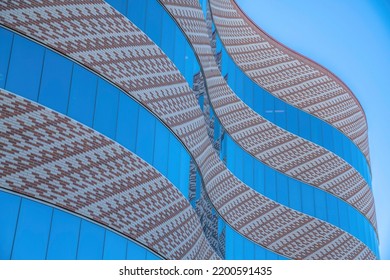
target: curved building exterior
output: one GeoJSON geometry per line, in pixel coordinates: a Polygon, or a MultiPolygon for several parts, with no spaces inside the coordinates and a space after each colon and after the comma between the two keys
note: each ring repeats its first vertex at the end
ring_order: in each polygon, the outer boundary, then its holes
{"type": "Polygon", "coordinates": [[[251,22],[232,0],[125,0],[64,1],[46,0],[42,1],[1,1],[0,6],[0,131],[1,135],[0,182],[0,259],[379,259],[374,199],[372,193],[366,119],[361,106],[349,89],[329,71],[280,44],[251,22]]]}

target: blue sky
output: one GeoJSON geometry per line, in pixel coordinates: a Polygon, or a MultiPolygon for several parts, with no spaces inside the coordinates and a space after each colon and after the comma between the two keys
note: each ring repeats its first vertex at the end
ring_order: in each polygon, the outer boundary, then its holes
{"type": "Polygon", "coordinates": [[[337,75],[341,80],[347,84],[357,97],[365,110],[368,121],[373,180],[373,187],[377,213],[380,243],[381,259],[390,259],[390,190],[389,186],[390,178],[390,33],[390,0],[322,0],[318,1],[306,0],[251,0],[235,0],[240,6],[259,26],[276,39],[289,47],[321,64],[337,75]]]}

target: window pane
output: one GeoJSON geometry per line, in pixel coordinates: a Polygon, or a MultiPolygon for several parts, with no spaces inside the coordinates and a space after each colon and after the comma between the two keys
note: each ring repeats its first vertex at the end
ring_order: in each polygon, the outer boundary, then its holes
{"type": "Polygon", "coordinates": [[[40,203],[23,198],[21,204],[15,240],[12,255],[12,259],[45,259],[46,255],[49,236],[50,227],[53,209],[40,203]]]}
{"type": "Polygon", "coordinates": [[[93,117],[95,106],[96,93],[97,81],[98,77],[87,70],[76,64],[74,64],[71,87],[71,91],[69,99],[68,115],[78,121],[86,125],[91,127],[93,123],[93,117]]]}
{"type": "Polygon", "coordinates": [[[121,144],[128,149],[134,152],[136,148],[136,143],[138,124],[138,109],[140,105],[124,94],[119,94],[119,101],[118,118],[116,136],[116,141],[121,144]]]}
{"type": "Polygon", "coordinates": [[[6,83],[6,89],[22,96],[28,99],[36,101],[37,100],[39,87],[40,82],[45,48],[18,35],[14,35],[14,40],[11,57],[9,70],[6,83]]]}
{"type": "Polygon", "coordinates": [[[16,227],[21,199],[19,196],[14,195],[4,192],[0,191],[0,224],[1,228],[0,233],[0,260],[5,260],[11,258],[11,254],[12,246],[14,240],[16,227]]]}
{"type": "Polygon", "coordinates": [[[81,218],[78,217],[60,210],[54,209],[52,222],[50,236],[48,251],[47,255],[47,259],[56,259],[61,260],[72,259],[76,259],[79,234],[80,228],[81,218]]]}
{"type": "Polygon", "coordinates": [[[77,255],[77,259],[84,259],[95,260],[102,259],[103,253],[103,249],[105,233],[105,229],[99,226],[85,220],[82,220],[81,225],[81,229],[80,233],[78,250],[77,255]]]}
{"type": "Polygon", "coordinates": [[[4,88],[7,76],[9,61],[13,39],[13,33],[5,29],[0,27],[0,88],[4,88]]]}
{"type": "Polygon", "coordinates": [[[39,95],[39,103],[61,113],[66,114],[69,95],[69,91],[72,72],[72,67],[73,63],[69,60],[49,50],[46,50],[42,75],[42,78],[39,95]]]}
{"type": "Polygon", "coordinates": [[[119,94],[119,90],[112,85],[105,81],[100,78],[98,82],[98,87],[95,112],[93,128],[111,139],[115,139],[117,118],[118,104],[119,94]]]}
{"type": "Polygon", "coordinates": [[[110,259],[117,260],[126,259],[126,254],[127,240],[123,237],[108,230],[106,230],[105,242],[104,247],[104,252],[103,259],[110,259]]]}

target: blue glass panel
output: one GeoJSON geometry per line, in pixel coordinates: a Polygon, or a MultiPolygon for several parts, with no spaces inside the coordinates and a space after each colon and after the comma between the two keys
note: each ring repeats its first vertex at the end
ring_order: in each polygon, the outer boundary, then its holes
{"type": "Polygon", "coordinates": [[[242,260],[244,257],[244,239],[241,235],[236,232],[235,231],[234,242],[234,259],[238,260],[242,260]]]}
{"type": "Polygon", "coordinates": [[[338,199],[333,196],[329,195],[328,197],[327,195],[327,208],[328,212],[327,217],[328,215],[328,221],[333,224],[337,226],[339,223],[339,217],[338,215],[339,213],[337,200],[338,199]]]}
{"type": "Polygon", "coordinates": [[[119,260],[126,259],[127,240],[123,237],[108,230],[106,230],[103,259],[119,260]]]}
{"type": "Polygon", "coordinates": [[[138,121],[139,119],[138,130],[137,140],[136,147],[136,153],[142,158],[152,165],[153,160],[155,133],[155,125],[156,121],[155,117],[144,108],[140,107],[139,110],[139,114],[138,121]]]}
{"type": "Polygon", "coordinates": [[[301,186],[302,202],[302,211],[303,211],[308,214],[314,216],[315,214],[313,187],[310,187],[305,184],[301,183],[300,183],[302,187],[301,186]]]}
{"type": "Polygon", "coordinates": [[[185,73],[185,49],[187,42],[185,38],[181,32],[177,32],[176,35],[174,42],[175,44],[174,53],[174,57],[170,57],[173,61],[176,66],[180,71],[181,73],[185,73]]]}
{"type": "Polygon", "coordinates": [[[161,260],[161,258],[149,251],[147,251],[146,254],[146,259],[149,260],[161,260]]]}
{"type": "Polygon", "coordinates": [[[236,74],[236,76],[234,90],[236,94],[239,98],[243,100],[245,99],[245,95],[243,89],[243,73],[238,69],[240,68],[235,68],[236,74]]]}
{"type": "Polygon", "coordinates": [[[105,135],[115,140],[116,135],[117,113],[118,109],[119,91],[116,87],[101,79],[98,82],[98,87],[95,112],[93,128],[105,135]]]}
{"type": "Polygon", "coordinates": [[[254,158],[250,155],[248,153],[244,153],[243,156],[243,162],[244,166],[243,175],[243,181],[245,181],[248,185],[253,186],[254,184],[254,179],[253,175],[254,171],[254,165],[253,167],[254,158]]]}
{"type": "Polygon", "coordinates": [[[176,28],[174,27],[176,26],[172,19],[168,13],[164,12],[162,15],[162,34],[163,34],[160,47],[168,57],[172,58],[174,55],[174,46],[173,41],[176,36],[175,35],[176,28]]]}
{"type": "Polygon", "coordinates": [[[46,50],[43,69],[38,101],[41,104],[61,113],[66,114],[67,110],[69,95],[69,91],[72,72],[73,64],[70,60],[49,50],[46,50]]]}
{"type": "Polygon", "coordinates": [[[313,189],[314,193],[315,209],[315,216],[323,220],[327,220],[327,216],[326,209],[327,205],[326,204],[326,193],[322,191],[317,189],[313,189]]]}
{"type": "Polygon", "coordinates": [[[306,114],[300,114],[299,117],[299,135],[304,138],[306,139],[310,139],[311,132],[310,125],[310,116],[306,114]]]}
{"type": "Polygon", "coordinates": [[[28,99],[36,101],[37,100],[40,82],[45,49],[41,46],[33,42],[18,35],[15,35],[11,56],[9,69],[5,88],[10,91],[23,96],[28,99]]]}
{"type": "Polygon", "coordinates": [[[226,260],[230,260],[234,259],[234,246],[231,245],[234,244],[234,231],[228,226],[226,226],[226,229],[225,234],[226,232],[225,239],[226,247],[225,256],[226,260]]]}
{"type": "Polygon", "coordinates": [[[96,92],[97,83],[98,79],[97,76],[80,66],[74,63],[72,78],[70,97],[69,96],[68,116],[88,126],[92,127],[93,122],[93,118],[95,106],[96,92]]]}
{"type": "Polygon", "coordinates": [[[95,260],[102,259],[105,235],[105,229],[97,225],[82,219],[80,233],[78,250],[77,255],[77,259],[95,260]]]}
{"type": "Polygon", "coordinates": [[[61,260],[72,259],[76,259],[77,253],[77,249],[79,237],[81,218],[59,210],[54,209],[49,242],[47,254],[47,259],[56,259],[61,260]]]}
{"type": "Polygon", "coordinates": [[[154,142],[155,150],[154,155],[153,166],[161,172],[164,176],[168,176],[168,161],[169,143],[170,133],[166,127],[162,124],[160,122],[156,122],[155,139],[155,144],[154,142]]]}
{"type": "Polygon", "coordinates": [[[275,99],[275,124],[285,129],[286,127],[286,107],[285,103],[280,100],[276,98],[275,99]]]}
{"type": "Polygon", "coordinates": [[[254,188],[257,192],[262,193],[264,193],[264,182],[265,178],[264,171],[264,165],[258,161],[256,160],[254,160],[254,188]]]}
{"type": "Polygon", "coordinates": [[[140,105],[124,94],[120,94],[119,99],[119,104],[117,125],[116,136],[116,141],[121,144],[128,149],[135,152],[136,146],[137,135],[138,125],[138,119],[139,109],[140,105]]]}
{"type": "Polygon", "coordinates": [[[194,65],[196,65],[198,64],[193,51],[189,43],[186,44],[185,55],[185,76],[186,80],[191,88],[193,87],[193,75],[196,73],[194,65]]]}
{"type": "Polygon", "coordinates": [[[325,125],[323,125],[322,128],[322,137],[323,143],[322,143],[325,148],[332,151],[334,150],[333,141],[333,137],[332,130],[331,126],[325,125]]]}
{"type": "Polygon", "coordinates": [[[11,49],[13,41],[13,33],[5,29],[0,27],[0,88],[4,88],[6,81],[9,63],[9,61],[11,53],[11,49]]]}
{"type": "Polygon", "coordinates": [[[301,195],[301,190],[300,183],[294,180],[289,180],[289,206],[296,210],[301,211],[302,210],[301,195]]]}
{"type": "Polygon", "coordinates": [[[299,125],[298,116],[298,109],[297,109],[294,107],[290,106],[286,106],[287,122],[286,120],[287,125],[286,126],[287,130],[297,135],[299,134],[299,128],[298,123],[299,125]]]}
{"type": "Polygon", "coordinates": [[[247,260],[251,260],[255,259],[255,250],[254,250],[256,246],[254,243],[244,238],[243,259],[247,260]]]}
{"type": "Polygon", "coordinates": [[[181,146],[180,157],[181,155],[180,162],[180,189],[184,197],[188,198],[189,182],[189,175],[190,157],[187,151],[182,147],[181,146]]]}
{"type": "Polygon", "coordinates": [[[341,134],[334,130],[333,131],[333,141],[335,153],[342,157],[343,157],[344,152],[343,149],[343,140],[341,134]]]}
{"type": "Polygon", "coordinates": [[[147,18],[146,23],[146,27],[145,32],[152,40],[155,44],[160,45],[161,43],[161,34],[162,30],[161,26],[162,22],[162,13],[163,11],[161,5],[155,0],[147,0],[147,12],[145,16],[147,18]]]}
{"type": "Polygon", "coordinates": [[[245,97],[244,101],[249,107],[253,108],[254,89],[254,87],[255,85],[250,81],[248,77],[244,75],[244,87],[245,97]]]}
{"type": "Polygon", "coordinates": [[[342,228],[347,231],[349,232],[350,231],[348,213],[348,208],[351,208],[347,204],[339,200],[338,199],[339,217],[340,225],[342,225],[342,228]]]}
{"type": "Polygon", "coordinates": [[[282,204],[287,205],[289,205],[289,197],[288,182],[288,178],[280,173],[278,172],[276,172],[276,176],[277,194],[277,201],[282,204]]]}
{"type": "Polygon", "coordinates": [[[322,130],[323,122],[317,118],[313,117],[311,117],[311,141],[320,145],[322,145],[323,140],[322,134],[322,130]]]}
{"type": "Polygon", "coordinates": [[[126,15],[127,9],[127,5],[128,1],[126,0],[106,0],[106,2],[110,4],[112,6],[118,11],[122,14],[126,15]]]}
{"type": "Polygon", "coordinates": [[[273,122],[275,122],[275,100],[270,94],[266,94],[264,97],[265,106],[264,107],[264,111],[262,115],[270,121],[273,122]]]}
{"type": "MultiPolygon", "coordinates": [[[[256,112],[264,113],[264,96],[262,93],[262,89],[256,86],[254,86],[253,106],[253,107],[256,112]]],[[[263,113],[262,116],[265,116],[263,113]]]]}
{"type": "Polygon", "coordinates": [[[276,181],[275,170],[272,169],[266,166],[265,167],[265,195],[270,198],[274,200],[276,199],[276,181]]]}
{"type": "Polygon", "coordinates": [[[146,252],[147,250],[141,246],[131,241],[128,241],[127,244],[127,259],[130,260],[141,260],[146,259],[146,252]]]}
{"type": "Polygon", "coordinates": [[[176,186],[179,186],[180,182],[180,168],[178,168],[180,165],[180,151],[182,147],[181,143],[172,135],[170,135],[169,144],[168,166],[168,177],[171,182],[176,186]]]}
{"type": "Polygon", "coordinates": [[[15,235],[15,231],[18,218],[21,199],[20,197],[1,191],[0,192],[0,244],[0,260],[10,259],[11,255],[12,247],[15,235]]]}
{"type": "Polygon", "coordinates": [[[266,252],[267,250],[260,246],[255,246],[255,255],[254,259],[260,260],[265,259],[266,259],[266,252]]]}
{"type": "Polygon", "coordinates": [[[145,28],[146,15],[147,7],[147,1],[132,0],[128,0],[127,9],[127,15],[130,20],[138,27],[142,30],[146,29],[145,28]]]}
{"type": "Polygon", "coordinates": [[[12,255],[11,259],[45,259],[46,255],[52,216],[52,208],[37,202],[22,198],[18,222],[12,255]]]}

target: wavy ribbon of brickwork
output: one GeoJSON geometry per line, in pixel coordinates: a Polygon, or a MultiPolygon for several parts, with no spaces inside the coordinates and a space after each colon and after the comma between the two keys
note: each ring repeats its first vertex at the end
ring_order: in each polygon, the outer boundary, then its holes
{"type": "MultiPolygon", "coordinates": [[[[186,147],[194,159],[202,176],[209,199],[223,219],[238,232],[260,245],[287,257],[298,259],[375,259],[373,252],[360,241],[346,232],[330,224],[301,213],[279,204],[254,191],[235,177],[219,159],[208,137],[203,115],[191,90],[179,71],[154,43],[133,24],[108,5],[101,1],[45,1],[13,1],[3,5],[0,15],[0,24],[36,40],[69,57],[109,80],[141,103],[166,124],[173,131],[186,147]]],[[[216,70],[212,66],[211,73],[216,70]]],[[[210,62],[214,59],[210,55],[210,62]]]]}
{"type": "Polygon", "coordinates": [[[88,218],[97,223],[108,227],[136,241],[165,258],[172,259],[203,259],[218,258],[203,234],[201,225],[194,210],[178,189],[156,170],[140,158],[113,141],[91,129],[62,115],[44,107],[0,89],[0,133],[1,137],[0,184],[2,188],[29,196],[88,218]]]}
{"type": "Polygon", "coordinates": [[[301,138],[280,128],[256,113],[240,100],[230,88],[222,76],[214,59],[214,55],[211,49],[207,29],[202,10],[197,1],[161,0],[163,4],[185,33],[192,45],[200,61],[205,77],[209,97],[214,110],[222,125],[235,141],[248,152],[264,163],[273,168],[296,179],[326,191],[347,202],[367,217],[376,230],[376,223],[375,206],[372,192],[364,178],[360,175],[358,171],[340,157],[322,147],[301,138]]]}
{"type": "Polygon", "coordinates": [[[359,102],[349,88],[331,72],[313,61],[289,49],[268,35],[249,19],[233,0],[209,0],[215,26],[221,39],[227,51],[237,65],[256,83],[280,99],[325,121],[337,128],[353,141],[364,154],[369,163],[369,152],[366,117],[359,102]]]}

